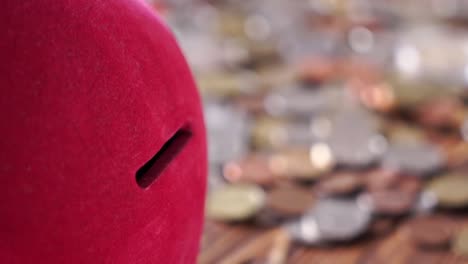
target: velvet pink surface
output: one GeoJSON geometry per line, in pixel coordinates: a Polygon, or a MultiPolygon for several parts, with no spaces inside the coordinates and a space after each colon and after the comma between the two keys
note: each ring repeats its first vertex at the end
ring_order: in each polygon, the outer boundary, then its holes
{"type": "Polygon", "coordinates": [[[0,263],[195,263],[202,226],[205,187],[206,161],[205,134],[199,98],[189,69],[172,35],[151,10],[137,0],[4,0],[0,12],[0,139],[0,263]],[[156,154],[167,140],[181,127],[187,128],[193,133],[187,144],[148,188],[140,188],[135,181],[135,172],[156,154]]]}

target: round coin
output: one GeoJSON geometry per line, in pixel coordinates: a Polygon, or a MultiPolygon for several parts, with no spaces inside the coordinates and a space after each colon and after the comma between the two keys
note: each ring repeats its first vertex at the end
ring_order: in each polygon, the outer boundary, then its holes
{"type": "Polygon", "coordinates": [[[444,263],[444,258],[445,252],[441,251],[424,251],[416,250],[408,257],[406,262],[404,263],[413,264],[437,264],[444,263]]]}
{"type": "Polygon", "coordinates": [[[452,174],[449,174],[436,178],[431,182],[428,185],[427,189],[435,194],[438,202],[438,206],[449,208],[460,208],[468,206],[468,177],[464,175],[452,174]]]}
{"type": "Polygon", "coordinates": [[[223,168],[223,172],[224,178],[233,183],[238,182],[248,182],[260,184],[270,184],[274,181],[274,177],[270,168],[269,163],[269,159],[267,155],[261,154],[250,154],[242,159],[226,163],[223,168]]]}
{"type": "Polygon", "coordinates": [[[407,142],[402,142],[391,144],[388,151],[384,156],[382,162],[383,167],[389,169],[400,171],[411,174],[423,176],[434,172],[441,168],[444,164],[445,160],[440,150],[431,144],[417,141],[405,141],[407,142]]]}
{"type": "Polygon", "coordinates": [[[388,189],[392,188],[397,185],[399,179],[399,175],[394,171],[393,170],[377,169],[378,170],[373,170],[366,174],[366,178],[365,182],[366,188],[370,191],[375,191],[388,189]]]}
{"type": "Polygon", "coordinates": [[[302,218],[296,221],[285,224],[285,228],[293,240],[310,245],[313,245],[321,242],[321,238],[319,234],[317,223],[314,218],[309,217],[307,218],[302,217],[302,218]]]}
{"type": "Polygon", "coordinates": [[[355,110],[351,110],[348,112],[342,113],[335,117],[333,124],[333,129],[328,140],[332,152],[338,163],[346,166],[359,167],[363,167],[368,166],[377,161],[385,151],[387,147],[387,139],[376,131],[376,126],[373,121],[368,115],[355,110]]]}
{"type": "Polygon", "coordinates": [[[285,217],[298,216],[304,213],[308,209],[312,207],[314,200],[312,193],[308,191],[298,187],[286,186],[280,186],[270,191],[267,196],[267,207],[275,211],[280,215],[285,217]]]}
{"type": "Polygon", "coordinates": [[[327,178],[320,181],[316,188],[317,192],[322,195],[328,196],[339,195],[348,195],[354,193],[359,190],[363,186],[363,181],[359,174],[348,172],[342,172],[327,178]]]}
{"type": "Polygon", "coordinates": [[[453,232],[452,231],[453,223],[445,217],[437,216],[423,216],[415,219],[411,222],[409,226],[412,239],[418,246],[426,248],[438,248],[443,247],[448,245],[452,237],[453,232]]]}
{"type": "Polygon", "coordinates": [[[461,231],[457,233],[452,244],[452,250],[455,254],[463,256],[468,256],[468,227],[464,227],[461,231]]]}
{"type": "Polygon", "coordinates": [[[208,217],[215,220],[232,221],[239,221],[248,219],[254,216],[265,204],[265,193],[261,188],[255,185],[238,184],[224,186],[210,193],[208,196],[206,212],[208,217]]]}
{"type": "Polygon", "coordinates": [[[317,225],[319,235],[323,240],[330,241],[345,241],[352,240],[366,231],[370,223],[371,217],[371,212],[369,208],[358,200],[333,199],[327,198],[317,202],[316,205],[310,213],[304,216],[302,221],[315,221],[317,225]]]}
{"type": "Polygon", "coordinates": [[[277,154],[272,156],[270,160],[270,166],[274,174],[275,175],[281,178],[291,178],[307,180],[312,180],[316,179],[326,172],[331,169],[331,165],[327,165],[321,164],[319,165],[311,159],[311,151],[304,149],[289,149],[277,154]]]}
{"type": "Polygon", "coordinates": [[[382,190],[380,191],[375,191],[370,193],[370,196],[374,210],[378,213],[386,215],[402,215],[408,213],[412,209],[414,205],[416,200],[416,196],[410,193],[398,190],[382,190]]]}

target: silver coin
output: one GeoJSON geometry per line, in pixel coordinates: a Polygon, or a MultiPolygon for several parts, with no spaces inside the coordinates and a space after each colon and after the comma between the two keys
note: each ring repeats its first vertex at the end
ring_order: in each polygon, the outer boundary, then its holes
{"type": "Polygon", "coordinates": [[[339,164],[347,166],[353,166],[358,167],[367,166],[377,161],[383,154],[386,150],[387,146],[387,141],[384,136],[377,132],[377,124],[372,120],[371,116],[361,110],[351,109],[348,111],[344,110],[335,117],[332,122],[332,130],[328,139],[329,144],[334,156],[339,164]]]}
{"type": "Polygon", "coordinates": [[[287,135],[288,141],[288,145],[293,146],[306,146],[310,145],[315,142],[313,134],[310,125],[306,122],[296,122],[294,123],[290,123],[285,127],[287,135]]]}
{"type": "Polygon", "coordinates": [[[468,141],[468,118],[466,118],[463,122],[460,129],[460,132],[462,136],[465,141],[468,141]]]}
{"type": "Polygon", "coordinates": [[[320,243],[321,241],[318,228],[317,223],[314,219],[308,219],[305,221],[302,219],[286,224],[285,227],[286,231],[288,232],[292,239],[304,243],[308,245],[312,245],[320,243]]]}
{"type": "Polygon", "coordinates": [[[345,241],[354,239],[366,231],[370,223],[372,214],[371,209],[368,204],[364,203],[358,199],[356,200],[348,200],[327,198],[318,202],[312,211],[304,216],[302,220],[304,222],[313,221],[317,224],[318,236],[325,241],[345,241]]]}
{"type": "Polygon", "coordinates": [[[408,141],[404,142],[398,142],[390,145],[388,151],[383,157],[382,164],[385,168],[402,171],[408,173],[423,176],[434,172],[441,168],[445,164],[445,159],[441,151],[436,147],[427,143],[416,141],[408,141]]]}
{"type": "Polygon", "coordinates": [[[264,102],[265,108],[269,114],[276,116],[290,116],[288,115],[310,117],[310,114],[327,112],[337,108],[340,106],[340,102],[344,97],[342,89],[338,91],[330,87],[331,88],[316,90],[310,90],[299,87],[294,87],[289,89],[287,88],[281,91],[273,93],[266,97],[264,102]]]}
{"type": "Polygon", "coordinates": [[[209,160],[213,163],[218,163],[218,164],[241,157],[247,150],[247,142],[249,122],[246,112],[238,111],[231,107],[222,105],[218,103],[210,102],[204,104],[205,120],[207,129],[208,147],[209,160]]]}

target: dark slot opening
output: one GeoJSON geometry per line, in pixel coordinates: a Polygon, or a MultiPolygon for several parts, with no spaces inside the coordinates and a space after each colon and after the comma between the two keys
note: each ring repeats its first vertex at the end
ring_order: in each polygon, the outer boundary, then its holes
{"type": "Polygon", "coordinates": [[[158,177],[162,172],[184,147],[192,135],[190,131],[182,128],[177,131],[162,147],[157,153],[136,172],[136,182],[141,188],[145,188],[151,185],[158,177]]]}

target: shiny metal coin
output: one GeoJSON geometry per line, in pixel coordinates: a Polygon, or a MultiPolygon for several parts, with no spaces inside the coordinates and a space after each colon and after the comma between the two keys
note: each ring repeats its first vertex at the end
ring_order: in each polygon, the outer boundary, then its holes
{"type": "Polygon", "coordinates": [[[317,222],[312,218],[305,221],[303,219],[297,220],[293,222],[286,224],[285,228],[293,240],[309,245],[314,245],[322,242],[319,232],[317,222]]]}
{"type": "Polygon", "coordinates": [[[366,231],[369,226],[372,214],[370,208],[364,201],[356,200],[332,199],[328,198],[317,201],[316,205],[309,213],[302,217],[301,221],[302,225],[313,225],[310,223],[316,223],[319,238],[324,241],[346,241],[354,239],[366,231]]]}
{"type": "Polygon", "coordinates": [[[386,150],[387,146],[387,141],[385,137],[377,132],[377,123],[373,121],[370,115],[362,110],[357,110],[353,108],[348,111],[345,110],[334,118],[332,122],[332,131],[327,141],[338,164],[356,167],[364,167],[370,165],[378,160],[386,150]]]}
{"type": "Polygon", "coordinates": [[[375,191],[370,193],[370,199],[371,199],[374,211],[380,214],[396,216],[405,214],[410,212],[413,208],[415,204],[416,200],[416,195],[411,193],[399,190],[383,190],[379,191],[375,191]]]}
{"type": "Polygon", "coordinates": [[[348,195],[356,192],[362,187],[364,182],[362,177],[356,173],[348,172],[342,172],[328,177],[328,176],[324,179],[320,181],[316,187],[316,190],[319,194],[327,196],[342,195],[348,195]]]}
{"type": "Polygon", "coordinates": [[[239,184],[232,185],[227,185],[216,190],[210,193],[208,196],[206,208],[206,213],[209,218],[217,220],[230,221],[239,221],[248,219],[254,216],[258,211],[264,207],[265,201],[265,193],[261,188],[255,185],[239,184]]]}
{"type": "Polygon", "coordinates": [[[334,162],[330,154],[326,149],[322,150],[320,155],[317,154],[317,149],[313,148],[309,150],[300,148],[291,148],[274,155],[270,158],[270,166],[273,172],[277,177],[285,179],[286,178],[308,180],[315,180],[333,168],[334,162]]]}
{"type": "Polygon", "coordinates": [[[382,162],[382,166],[388,169],[400,171],[411,174],[422,176],[435,172],[444,166],[445,159],[441,151],[436,147],[428,143],[413,141],[395,143],[391,144],[387,152],[384,156],[382,162]]]}
{"type": "Polygon", "coordinates": [[[209,160],[213,163],[221,163],[238,158],[244,154],[247,150],[248,125],[249,125],[247,114],[242,111],[239,111],[231,107],[225,106],[219,103],[211,102],[205,104],[205,120],[207,128],[208,148],[209,160]]]}
{"type": "Polygon", "coordinates": [[[438,202],[438,206],[449,208],[460,208],[468,206],[468,177],[464,175],[452,174],[447,174],[440,177],[436,178],[431,182],[427,185],[427,190],[435,194],[438,202]]]}
{"type": "Polygon", "coordinates": [[[468,256],[468,228],[464,227],[461,231],[457,232],[453,242],[452,243],[452,250],[455,254],[463,256],[468,256]]]}

